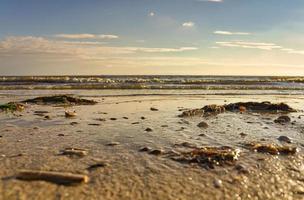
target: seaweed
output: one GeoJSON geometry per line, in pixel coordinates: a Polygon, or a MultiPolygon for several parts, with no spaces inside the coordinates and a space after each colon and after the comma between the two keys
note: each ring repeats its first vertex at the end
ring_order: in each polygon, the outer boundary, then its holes
{"type": "Polygon", "coordinates": [[[54,96],[47,96],[39,97],[22,101],[22,103],[26,103],[42,105],[93,105],[98,103],[95,101],[81,98],[65,95],[56,95],[54,96]]]}
{"type": "Polygon", "coordinates": [[[297,153],[298,151],[297,147],[289,146],[281,146],[274,144],[269,144],[253,143],[245,144],[245,146],[249,147],[249,149],[250,149],[257,152],[262,153],[267,153],[273,155],[292,155],[297,153]]]}
{"type": "Polygon", "coordinates": [[[14,102],[10,102],[5,104],[0,105],[0,111],[12,112],[19,111],[23,111],[24,109],[24,105],[19,103],[14,102]]]}
{"type": "Polygon", "coordinates": [[[201,165],[204,167],[213,169],[215,165],[216,166],[230,165],[234,164],[236,160],[238,160],[240,150],[231,148],[229,147],[205,147],[201,148],[196,148],[190,151],[181,153],[180,156],[174,157],[172,157],[173,160],[186,163],[196,163],[201,165]]]}

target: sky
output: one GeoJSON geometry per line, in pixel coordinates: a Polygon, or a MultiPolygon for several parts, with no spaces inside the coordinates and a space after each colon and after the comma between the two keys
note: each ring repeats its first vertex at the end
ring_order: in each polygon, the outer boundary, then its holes
{"type": "Polygon", "coordinates": [[[148,74],[173,75],[304,75],[304,0],[298,0],[42,0],[0,0],[0,75],[143,75],[148,74]]]}

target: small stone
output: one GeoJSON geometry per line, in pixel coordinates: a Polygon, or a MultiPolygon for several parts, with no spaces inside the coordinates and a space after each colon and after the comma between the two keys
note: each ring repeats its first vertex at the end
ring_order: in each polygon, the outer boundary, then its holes
{"type": "Polygon", "coordinates": [[[146,146],[139,149],[140,152],[145,152],[153,150],[149,147],[146,146]]]}
{"type": "Polygon", "coordinates": [[[162,125],[160,126],[164,128],[169,127],[168,125],[162,125]]]}
{"type": "Polygon", "coordinates": [[[120,144],[119,142],[111,142],[106,144],[108,146],[116,146],[120,144]]]}
{"type": "Polygon", "coordinates": [[[163,154],[165,152],[161,149],[157,149],[150,151],[149,154],[158,156],[159,155],[163,154]]]}
{"type": "Polygon", "coordinates": [[[48,115],[47,114],[44,118],[44,119],[49,120],[52,118],[48,115]]]}
{"type": "Polygon", "coordinates": [[[145,117],[141,117],[142,120],[147,119],[145,117]]]}
{"type": "Polygon", "coordinates": [[[150,110],[153,111],[158,111],[158,109],[153,107],[151,107],[150,110]]]}
{"type": "Polygon", "coordinates": [[[200,122],[197,126],[197,127],[202,128],[208,128],[208,124],[205,122],[200,122]]]}
{"type": "Polygon", "coordinates": [[[275,120],[273,121],[276,123],[283,124],[291,122],[291,120],[289,116],[281,116],[279,117],[275,120]]]}
{"type": "Polygon", "coordinates": [[[77,122],[71,122],[70,125],[76,125],[80,123],[77,122]]]}
{"type": "Polygon", "coordinates": [[[65,111],[65,117],[68,118],[76,117],[77,115],[76,111],[65,111]]]}
{"type": "Polygon", "coordinates": [[[151,132],[154,131],[150,128],[146,128],[145,131],[147,132],[151,132]]]}
{"type": "Polygon", "coordinates": [[[131,124],[136,125],[134,124],[139,124],[139,122],[134,122],[131,124]]]}
{"type": "Polygon", "coordinates": [[[110,120],[114,121],[118,119],[116,118],[110,118],[110,120]]]}
{"type": "Polygon", "coordinates": [[[197,136],[204,137],[207,135],[203,133],[201,134],[200,134],[197,136]]]}
{"type": "Polygon", "coordinates": [[[247,134],[242,132],[242,133],[239,134],[240,136],[245,137],[249,134],[247,134]]]}
{"type": "Polygon", "coordinates": [[[59,136],[65,136],[65,135],[61,133],[59,134],[57,135],[59,136]]]}
{"type": "Polygon", "coordinates": [[[123,117],[123,119],[130,119],[127,117],[123,117]]]}
{"type": "Polygon", "coordinates": [[[235,166],[235,169],[240,173],[248,174],[249,172],[249,170],[247,169],[248,168],[243,165],[239,164],[235,166]]]}
{"type": "Polygon", "coordinates": [[[95,123],[91,123],[87,125],[94,126],[100,126],[102,124],[95,123]]]}
{"type": "Polygon", "coordinates": [[[282,136],[278,137],[278,140],[281,142],[292,143],[291,139],[289,137],[285,136],[282,136]]]}
{"type": "Polygon", "coordinates": [[[214,185],[214,187],[219,188],[223,187],[222,186],[222,180],[218,179],[215,179],[213,183],[214,185]]]}

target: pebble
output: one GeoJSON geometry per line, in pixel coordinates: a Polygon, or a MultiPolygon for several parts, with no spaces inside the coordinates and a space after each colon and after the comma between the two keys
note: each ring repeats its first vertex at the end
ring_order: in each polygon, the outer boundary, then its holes
{"type": "Polygon", "coordinates": [[[208,124],[205,122],[200,122],[197,126],[197,127],[202,128],[208,128],[208,124]]]}
{"type": "Polygon", "coordinates": [[[142,120],[147,119],[145,117],[141,117],[142,120]]]}
{"type": "Polygon", "coordinates": [[[243,165],[239,164],[235,166],[235,169],[240,173],[248,174],[249,172],[249,170],[247,169],[248,168],[243,165]]]}
{"type": "Polygon", "coordinates": [[[291,143],[292,143],[291,139],[289,137],[285,136],[281,136],[277,138],[279,139],[278,140],[282,142],[291,143]]]}
{"type": "Polygon", "coordinates": [[[150,110],[153,111],[158,111],[158,109],[153,107],[151,107],[150,110]]]}
{"type": "Polygon", "coordinates": [[[59,134],[57,135],[59,136],[65,136],[65,135],[61,133],[59,134]]]}
{"type": "Polygon", "coordinates": [[[240,136],[244,137],[248,135],[248,134],[242,132],[241,134],[240,132],[240,136]]]}
{"type": "Polygon", "coordinates": [[[151,151],[152,149],[152,148],[145,146],[146,147],[142,147],[138,150],[141,152],[151,151]]]}
{"type": "Polygon", "coordinates": [[[157,156],[162,154],[165,152],[161,149],[156,149],[149,152],[149,154],[153,155],[157,155],[157,156]]]}
{"type": "Polygon", "coordinates": [[[291,122],[291,120],[289,116],[281,116],[279,117],[275,120],[273,121],[276,123],[283,124],[291,122]]]}
{"type": "Polygon", "coordinates": [[[222,180],[218,179],[215,179],[213,183],[214,185],[214,187],[219,188],[223,187],[222,186],[222,180]]]}
{"type": "Polygon", "coordinates": [[[77,122],[71,122],[70,125],[76,125],[80,123],[77,122]]]}
{"type": "Polygon", "coordinates": [[[121,144],[118,142],[111,142],[106,144],[108,146],[115,146],[121,144]]]}
{"type": "Polygon", "coordinates": [[[110,120],[114,121],[118,119],[116,118],[110,118],[110,120]]]}
{"type": "Polygon", "coordinates": [[[151,132],[154,131],[150,128],[146,128],[145,131],[147,132],[151,132]]]}

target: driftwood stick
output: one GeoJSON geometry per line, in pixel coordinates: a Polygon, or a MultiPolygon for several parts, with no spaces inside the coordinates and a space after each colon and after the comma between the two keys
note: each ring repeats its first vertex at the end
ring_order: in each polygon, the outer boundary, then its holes
{"type": "Polygon", "coordinates": [[[69,184],[86,183],[89,181],[89,177],[85,175],[68,173],[64,172],[41,171],[35,170],[20,170],[16,177],[17,179],[24,180],[41,180],[51,182],[58,184],[69,184]]]}

